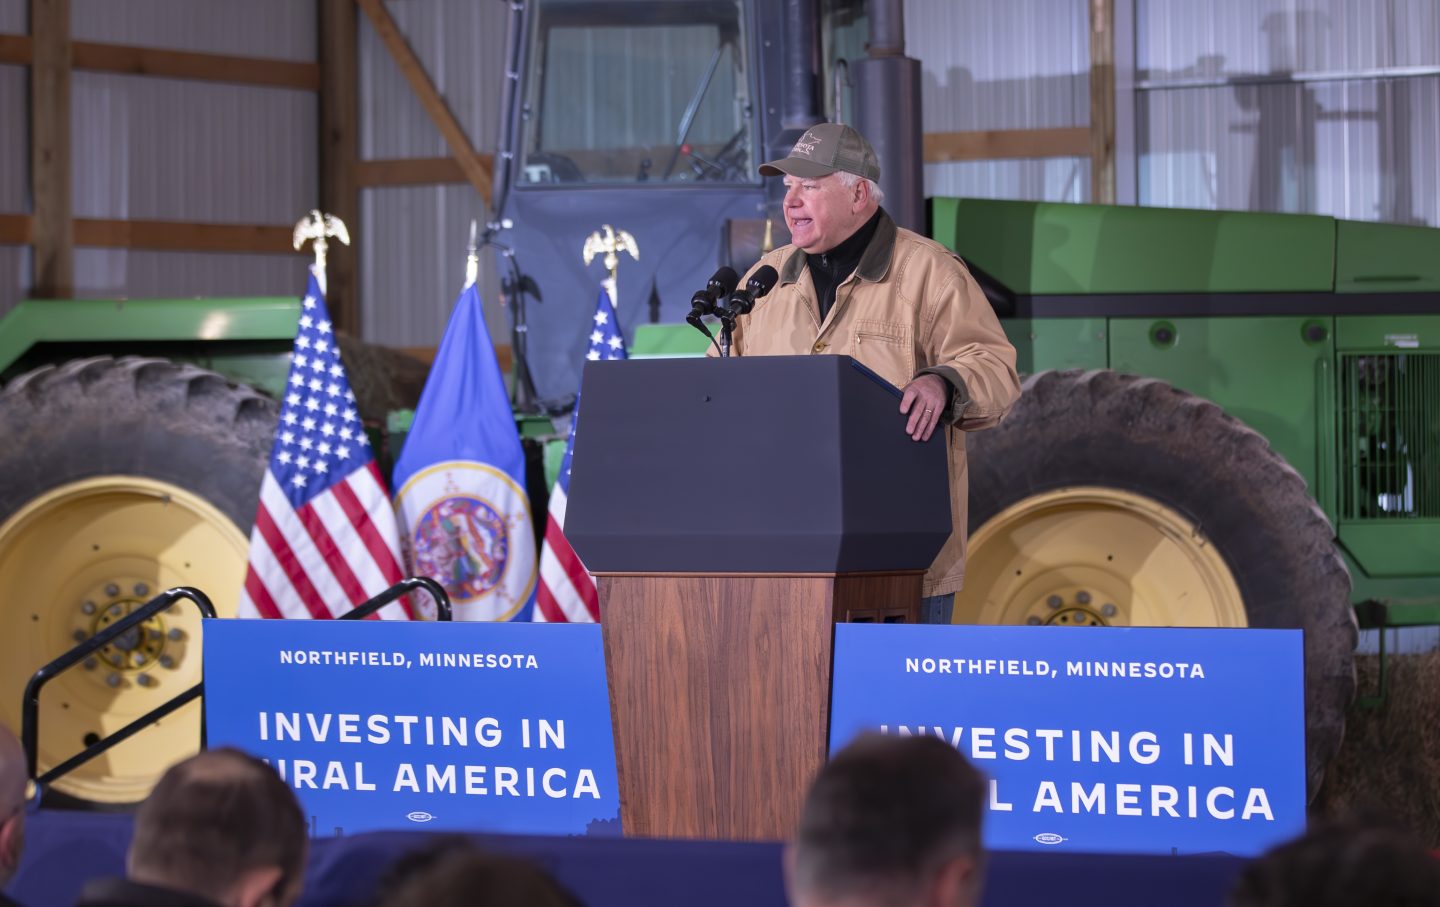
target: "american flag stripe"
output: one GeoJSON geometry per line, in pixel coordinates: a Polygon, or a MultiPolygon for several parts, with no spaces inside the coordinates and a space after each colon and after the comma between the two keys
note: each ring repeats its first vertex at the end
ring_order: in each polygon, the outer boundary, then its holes
{"type": "Polygon", "coordinates": [[[384,486],[373,459],[365,469],[358,470],[334,488],[337,499],[365,546],[373,562],[383,575],[388,585],[392,585],[402,578],[400,563],[394,549],[386,543],[385,538],[398,538],[398,530],[392,502],[384,486]]]}
{"type": "Polygon", "coordinates": [[[331,571],[347,600],[365,600],[364,589],[352,569],[351,565],[332,534],[321,511],[327,503],[334,503],[330,496],[323,495],[299,509],[296,514],[316,548],[319,554],[331,571]]]}
{"type": "MultiPolygon", "coordinates": [[[[332,616],[328,601],[346,601],[344,591],[334,576],[304,525],[278,488],[272,477],[268,475],[262,484],[261,507],[257,512],[256,525],[296,593],[312,617],[323,618],[332,616]]],[[[272,589],[272,595],[279,591],[272,589]]]]}
{"type": "Polygon", "coordinates": [[[598,621],[598,595],[595,582],[585,569],[565,537],[559,523],[552,518],[547,525],[544,548],[539,569],[544,582],[538,600],[551,606],[543,608],[546,619],[552,621],[598,621]]]}
{"type": "Polygon", "coordinates": [[[260,548],[268,555],[272,569],[269,578],[262,573],[260,578],[275,599],[287,601],[292,606],[286,610],[294,612],[297,605],[303,609],[303,613],[286,615],[292,616],[324,617],[323,604],[273,520],[267,512],[257,512],[251,547],[253,551],[260,548]]]}
{"type": "MultiPolygon", "coordinates": [[[[268,547],[252,542],[250,568],[247,572],[238,611],[240,617],[260,617],[270,619],[282,618],[290,615],[283,614],[275,599],[271,596],[261,575],[267,573],[279,581],[288,582],[269,556],[268,547]]],[[[292,616],[301,617],[309,617],[307,613],[292,616]]]]}
{"type": "MultiPolygon", "coordinates": [[[[364,557],[358,547],[351,547],[350,554],[357,563],[363,564],[367,588],[382,591],[399,582],[404,575],[394,550],[385,544],[384,535],[398,539],[398,529],[392,503],[379,475],[377,465],[372,461],[366,469],[359,470],[332,488],[334,499],[344,513],[351,531],[357,534],[363,545],[364,557]]],[[[382,618],[391,619],[416,618],[409,596],[402,596],[397,602],[385,606],[376,613],[382,618]]]]}
{"type": "MultiPolygon", "coordinates": [[[[332,565],[343,564],[355,583],[355,588],[349,599],[353,602],[363,602],[372,596],[366,590],[387,588],[398,581],[386,576],[364,548],[359,545],[353,544],[347,546],[337,546],[337,551],[331,561],[332,565]]],[[[321,521],[332,538],[345,538],[354,536],[356,529],[341,503],[338,495],[321,495],[307,505],[321,521]]]]}

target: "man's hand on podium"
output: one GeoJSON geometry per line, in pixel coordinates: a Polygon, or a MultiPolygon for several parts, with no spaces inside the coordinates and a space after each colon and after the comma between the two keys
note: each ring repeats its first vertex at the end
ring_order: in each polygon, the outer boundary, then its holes
{"type": "Polygon", "coordinates": [[[901,414],[909,414],[905,430],[914,440],[921,441],[928,440],[939,422],[943,410],[948,404],[948,387],[944,379],[934,374],[925,374],[914,379],[904,388],[899,410],[901,414]]]}

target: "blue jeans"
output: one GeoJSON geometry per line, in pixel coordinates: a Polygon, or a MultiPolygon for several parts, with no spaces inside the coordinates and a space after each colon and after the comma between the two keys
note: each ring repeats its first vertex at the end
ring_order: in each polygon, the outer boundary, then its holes
{"type": "Polygon", "coordinates": [[[952,622],[955,594],[950,593],[940,595],[923,597],[920,606],[920,622],[926,624],[948,624],[952,622]]]}

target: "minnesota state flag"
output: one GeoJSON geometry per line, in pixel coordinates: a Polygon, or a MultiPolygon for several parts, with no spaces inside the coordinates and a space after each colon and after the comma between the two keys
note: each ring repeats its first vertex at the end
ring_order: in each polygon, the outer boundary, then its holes
{"type": "Polygon", "coordinates": [[[413,426],[394,469],[395,504],[406,561],[412,575],[430,576],[443,585],[451,597],[455,620],[530,620],[535,594],[537,563],[532,517],[525,488],[524,456],[503,379],[487,329],[478,293],[472,281],[460,293],[420,400],[413,426]]]}

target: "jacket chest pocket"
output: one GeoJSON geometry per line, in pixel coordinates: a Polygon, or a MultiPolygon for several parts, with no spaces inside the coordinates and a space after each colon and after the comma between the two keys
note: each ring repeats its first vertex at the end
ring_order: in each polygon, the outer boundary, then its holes
{"type": "Polygon", "coordinates": [[[853,354],[858,360],[897,387],[902,387],[910,381],[914,374],[914,354],[910,325],[873,320],[858,320],[855,324],[853,334],[853,354]]]}

